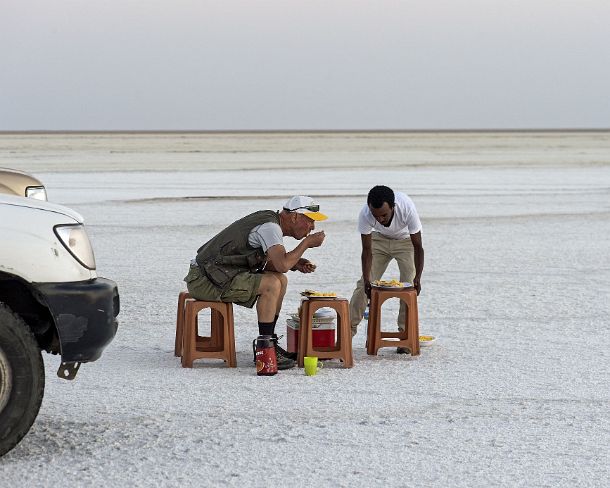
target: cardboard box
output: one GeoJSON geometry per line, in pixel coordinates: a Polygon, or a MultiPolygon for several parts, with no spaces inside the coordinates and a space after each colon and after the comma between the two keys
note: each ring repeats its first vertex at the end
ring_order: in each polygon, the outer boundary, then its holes
{"type": "MultiPolygon", "coordinates": [[[[323,323],[314,328],[312,334],[313,348],[334,347],[336,342],[335,335],[335,323],[323,323]]],[[[299,328],[299,323],[290,319],[287,322],[287,352],[298,352],[299,328]]]]}

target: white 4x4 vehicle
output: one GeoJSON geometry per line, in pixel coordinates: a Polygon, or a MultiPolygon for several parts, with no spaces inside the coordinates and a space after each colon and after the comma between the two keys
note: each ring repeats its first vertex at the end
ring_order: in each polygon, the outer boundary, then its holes
{"type": "Polygon", "coordinates": [[[93,361],[99,358],[104,348],[113,338],[117,329],[116,317],[119,312],[119,297],[116,282],[97,277],[94,255],[81,216],[69,208],[29,198],[0,194],[0,456],[14,447],[27,433],[38,414],[44,391],[45,374],[41,350],[62,355],[58,376],[73,380],[81,363],[93,361]]]}

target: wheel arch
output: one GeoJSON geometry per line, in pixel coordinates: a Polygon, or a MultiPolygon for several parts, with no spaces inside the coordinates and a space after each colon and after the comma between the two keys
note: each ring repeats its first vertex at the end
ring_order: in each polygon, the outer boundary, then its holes
{"type": "Polygon", "coordinates": [[[57,328],[50,310],[40,295],[32,285],[18,276],[0,271],[0,303],[4,303],[10,310],[21,318],[30,329],[41,349],[57,355],[60,351],[59,340],[57,328]]]}

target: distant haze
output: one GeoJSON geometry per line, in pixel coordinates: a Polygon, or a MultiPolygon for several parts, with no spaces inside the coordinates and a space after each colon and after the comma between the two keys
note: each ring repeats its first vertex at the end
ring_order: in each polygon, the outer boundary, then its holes
{"type": "Polygon", "coordinates": [[[606,128],[610,127],[610,0],[424,0],[402,1],[378,0],[220,0],[109,0],[101,2],[70,0],[1,0],[0,11],[0,130],[236,130],[606,128]]]}

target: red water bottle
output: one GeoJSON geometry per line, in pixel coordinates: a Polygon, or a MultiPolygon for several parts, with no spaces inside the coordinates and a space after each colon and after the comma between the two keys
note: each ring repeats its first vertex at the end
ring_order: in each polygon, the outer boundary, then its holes
{"type": "Polygon", "coordinates": [[[258,376],[269,376],[277,374],[278,371],[277,366],[277,362],[274,341],[271,335],[261,335],[254,341],[255,345],[256,371],[258,376]]]}

